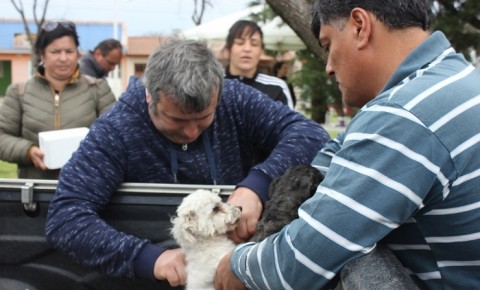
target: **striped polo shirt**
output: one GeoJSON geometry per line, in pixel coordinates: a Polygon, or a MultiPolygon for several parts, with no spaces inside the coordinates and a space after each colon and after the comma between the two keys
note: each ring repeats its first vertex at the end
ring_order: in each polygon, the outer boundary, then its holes
{"type": "Polygon", "coordinates": [[[312,165],[327,172],[314,197],[303,204],[299,210],[299,218],[275,235],[258,244],[250,243],[237,246],[230,264],[235,274],[252,289],[321,289],[351,260],[369,253],[379,242],[386,243],[407,269],[417,284],[423,289],[472,289],[480,286],[480,73],[453,49],[443,33],[435,32],[409,55],[399,67],[379,95],[361,109],[343,134],[330,142],[319,152],[312,165]]]}

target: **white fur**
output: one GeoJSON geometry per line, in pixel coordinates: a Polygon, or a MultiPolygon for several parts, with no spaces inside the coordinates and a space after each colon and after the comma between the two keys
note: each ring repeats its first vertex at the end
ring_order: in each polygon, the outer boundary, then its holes
{"type": "Polygon", "coordinates": [[[208,190],[197,190],[184,198],[177,210],[177,216],[172,221],[173,225],[172,232],[173,236],[185,253],[187,261],[187,281],[186,290],[209,290],[214,289],[213,285],[216,268],[221,258],[230,250],[234,248],[234,243],[227,237],[226,232],[234,230],[241,213],[241,208],[222,202],[220,196],[208,190]]]}

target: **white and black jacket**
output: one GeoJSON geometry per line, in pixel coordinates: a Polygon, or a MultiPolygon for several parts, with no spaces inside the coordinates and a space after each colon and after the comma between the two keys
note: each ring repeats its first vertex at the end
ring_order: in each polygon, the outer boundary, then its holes
{"type": "Polygon", "coordinates": [[[225,77],[227,79],[237,79],[244,83],[257,89],[266,94],[275,101],[279,101],[293,109],[293,101],[288,87],[285,81],[277,77],[272,76],[265,74],[256,72],[253,78],[249,78],[241,76],[235,76],[230,74],[227,66],[225,77]]]}

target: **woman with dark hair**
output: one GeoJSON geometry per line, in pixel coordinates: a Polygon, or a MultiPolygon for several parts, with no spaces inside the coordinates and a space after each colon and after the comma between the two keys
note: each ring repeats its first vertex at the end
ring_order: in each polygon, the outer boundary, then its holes
{"type": "Polygon", "coordinates": [[[79,42],[75,24],[69,21],[49,21],[43,25],[35,44],[35,51],[40,59],[36,75],[24,83],[18,83],[10,85],[0,109],[0,159],[18,164],[18,178],[47,179],[57,179],[60,170],[52,170],[47,168],[44,162],[44,152],[39,148],[38,133],[45,131],[83,127],[89,127],[101,113],[105,112],[115,101],[115,97],[106,81],[80,75],[78,65],[79,53],[78,48],[79,42]]]}
{"type": "Polygon", "coordinates": [[[293,102],[287,84],[282,80],[276,77],[257,72],[257,67],[264,49],[263,36],[263,32],[256,22],[248,20],[240,20],[232,25],[227,36],[225,48],[228,53],[229,59],[229,63],[226,69],[226,79],[238,79],[242,82],[255,88],[266,94],[275,101],[279,101],[287,105],[293,109],[293,102]]]}

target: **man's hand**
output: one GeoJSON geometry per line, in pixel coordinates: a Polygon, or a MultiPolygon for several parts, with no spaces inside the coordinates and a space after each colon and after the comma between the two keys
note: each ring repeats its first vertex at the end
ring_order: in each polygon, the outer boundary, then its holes
{"type": "Polygon", "coordinates": [[[44,152],[38,147],[36,146],[32,146],[28,151],[28,155],[30,159],[35,167],[41,170],[46,170],[48,169],[45,164],[43,160],[44,156],[44,152]]]}
{"type": "Polygon", "coordinates": [[[181,249],[174,249],[170,250],[167,250],[160,255],[156,261],[154,267],[154,275],[156,279],[161,280],[167,280],[169,284],[173,287],[185,285],[187,280],[186,265],[185,255],[181,249]]]}
{"type": "Polygon", "coordinates": [[[230,265],[231,252],[230,252],[222,258],[217,267],[216,274],[214,281],[214,285],[216,290],[243,290],[247,289],[237,277],[231,272],[230,265]]]}
{"type": "Polygon", "coordinates": [[[235,231],[230,234],[230,238],[236,243],[247,242],[256,231],[256,226],[257,224],[263,209],[261,201],[257,194],[251,190],[245,187],[239,187],[232,193],[227,202],[234,205],[241,206],[242,208],[242,213],[240,219],[237,224],[235,231]]]}

